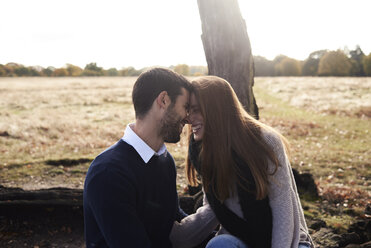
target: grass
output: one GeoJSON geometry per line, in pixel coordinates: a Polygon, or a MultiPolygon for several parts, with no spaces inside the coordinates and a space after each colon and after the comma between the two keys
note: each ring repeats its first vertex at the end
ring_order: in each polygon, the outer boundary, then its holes
{"type": "Polygon", "coordinates": [[[327,78],[322,83],[320,78],[292,78],[256,78],[254,91],[260,111],[261,120],[279,130],[289,141],[291,145],[291,165],[301,172],[308,172],[314,175],[322,201],[316,204],[312,203],[305,213],[307,217],[324,219],[328,225],[333,227],[340,231],[344,231],[354,219],[354,215],[361,216],[366,205],[371,203],[370,199],[371,159],[370,117],[366,110],[363,115],[355,114],[361,108],[365,110],[369,109],[370,101],[365,99],[365,95],[370,96],[371,79],[361,79],[327,78]],[[348,101],[352,105],[348,105],[342,102],[344,92],[340,90],[338,96],[332,93],[334,98],[330,99],[326,96],[328,87],[335,87],[330,92],[336,92],[336,87],[342,88],[341,81],[345,84],[350,92],[352,90],[358,94],[346,93],[357,97],[348,101]],[[327,101],[318,100],[317,94],[322,94],[327,101]],[[345,209],[351,209],[351,211],[342,211],[345,209]],[[322,105],[328,105],[324,109],[322,105]]]}
{"type": "Polygon", "coordinates": [[[0,78],[0,150],[1,154],[0,165],[0,184],[31,188],[48,187],[49,184],[65,186],[81,187],[89,163],[85,161],[84,168],[78,168],[85,173],[74,173],[71,178],[68,171],[55,170],[55,166],[47,164],[48,160],[75,159],[87,158],[91,160],[103,150],[114,143],[122,136],[126,124],[134,120],[134,115],[131,105],[131,89],[135,78],[62,78],[58,79],[36,78],[0,78]],[[39,178],[38,183],[33,183],[35,178],[39,178]],[[51,175],[61,177],[51,179],[51,175]],[[25,165],[33,165],[29,168],[25,165]]]}
{"type": "MultiPolygon", "coordinates": [[[[309,172],[315,176],[320,187],[330,187],[344,185],[357,189],[368,191],[370,190],[370,183],[371,139],[368,134],[370,126],[370,118],[359,118],[353,115],[347,116],[342,116],[329,114],[321,110],[316,111],[295,105],[289,103],[289,99],[284,97],[283,92],[279,93],[267,90],[267,82],[258,78],[254,90],[260,109],[261,120],[269,124],[277,129],[291,141],[291,157],[292,165],[302,172],[309,172]]],[[[302,92],[296,92],[298,96],[302,92]]],[[[309,82],[303,82],[305,85],[309,82]]]]}
{"type": "MultiPolygon", "coordinates": [[[[121,138],[127,124],[134,121],[134,114],[131,102],[131,91],[135,78],[102,77],[98,78],[0,78],[0,185],[33,189],[60,186],[82,188],[85,175],[90,163],[98,154],[121,138]]],[[[370,204],[371,152],[370,124],[371,112],[371,78],[255,78],[254,92],[259,108],[261,121],[279,130],[291,143],[291,165],[300,171],[313,174],[321,194],[322,199],[321,203],[305,202],[309,206],[306,212],[307,216],[316,216],[325,220],[331,225],[343,229],[348,225],[351,213],[361,215],[366,204],[370,204]],[[338,210],[328,210],[327,205],[338,210]],[[343,209],[353,209],[345,213],[343,209]]],[[[182,191],[186,183],[183,168],[187,150],[186,143],[183,138],[180,143],[167,145],[176,162],[178,173],[178,190],[182,191]]]]}

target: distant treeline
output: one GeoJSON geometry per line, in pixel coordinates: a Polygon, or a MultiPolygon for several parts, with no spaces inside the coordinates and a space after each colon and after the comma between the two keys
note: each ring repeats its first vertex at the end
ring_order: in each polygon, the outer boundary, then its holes
{"type": "MultiPolygon", "coordinates": [[[[355,50],[344,49],[335,51],[323,50],[312,52],[306,60],[301,61],[282,55],[277,56],[273,61],[260,56],[254,56],[255,72],[255,76],[371,76],[371,53],[366,56],[358,45],[355,50]]],[[[63,77],[68,76],[72,77],[85,76],[137,76],[148,68],[143,68],[138,70],[133,67],[128,67],[117,70],[116,68],[104,69],[95,63],[90,63],[86,65],[84,69],[71,64],[66,64],[66,66],[61,68],[33,66],[26,67],[20,64],[14,63],[9,63],[5,65],[0,64],[0,77],[44,76],[47,77],[63,77]]],[[[207,66],[189,66],[185,64],[181,64],[168,67],[186,76],[194,76],[207,75],[207,66]]]]}
{"type": "Polygon", "coordinates": [[[344,49],[335,51],[323,50],[312,52],[306,60],[301,61],[282,55],[278,56],[272,61],[260,56],[254,56],[255,72],[255,76],[371,76],[371,53],[366,56],[358,45],[355,50],[344,49]]]}
{"type": "MultiPolygon", "coordinates": [[[[99,66],[95,63],[90,63],[86,65],[84,69],[72,64],[68,64],[64,67],[60,68],[50,67],[44,68],[40,66],[31,66],[27,67],[20,64],[14,63],[9,63],[5,65],[0,64],[0,77],[19,77],[28,76],[57,77],[65,77],[94,76],[139,76],[141,72],[142,72],[148,68],[143,68],[138,70],[133,67],[128,67],[118,70],[115,68],[111,68],[106,70],[99,66]]],[[[207,75],[207,66],[189,66],[184,64],[180,64],[175,66],[170,66],[169,68],[182,74],[188,76],[192,76],[207,75]]]]}

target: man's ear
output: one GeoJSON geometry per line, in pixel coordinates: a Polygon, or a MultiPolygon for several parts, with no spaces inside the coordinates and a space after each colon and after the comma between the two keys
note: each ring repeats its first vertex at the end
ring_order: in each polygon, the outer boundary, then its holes
{"type": "Polygon", "coordinates": [[[156,102],[159,107],[162,108],[166,109],[171,103],[171,100],[169,96],[168,95],[167,91],[164,91],[160,92],[160,93],[156,99],[156,102]]]}

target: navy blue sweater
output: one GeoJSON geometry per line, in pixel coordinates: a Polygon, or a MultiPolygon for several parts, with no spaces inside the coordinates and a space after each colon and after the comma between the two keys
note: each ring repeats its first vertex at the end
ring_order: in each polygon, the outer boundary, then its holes
{"type": "Polygon", "coordinates": [[[99,155],[92,163],[86,176],[84,188],[84,204],[85,238],[87,248],[94,247],[172,247],[168,236],[179,211],[176,184],[176,171],[174,161],[170,153],[160,156],[153,156],[146,165],[142,159],[133,147],[121,140],[99,155]]]}

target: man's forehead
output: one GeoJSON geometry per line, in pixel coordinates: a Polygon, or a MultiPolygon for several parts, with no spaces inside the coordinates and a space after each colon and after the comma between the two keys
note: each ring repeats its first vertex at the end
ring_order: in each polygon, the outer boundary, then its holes
{"type": "Polygon", "coordinates": [[[184,88],[181,88],[181,95],[178,96],[178,98],[180,97],[187,101],[189,101],[190,94],[189,91],[184,88]]]}
{"type": "Polygon", "coordinates": [[[183,95],[189,95],[190,93],[190,91],[189,90],[185,88],[181,88],[182,94],[183,95]]]}
{"type": "Polygon", "coordinates": [[[186,105],[188,108],[190,100],[190,96],[189,91],[184,88],[181,89],[181,94],[176,97],[175,102],[176,105],[186,105]]]}

